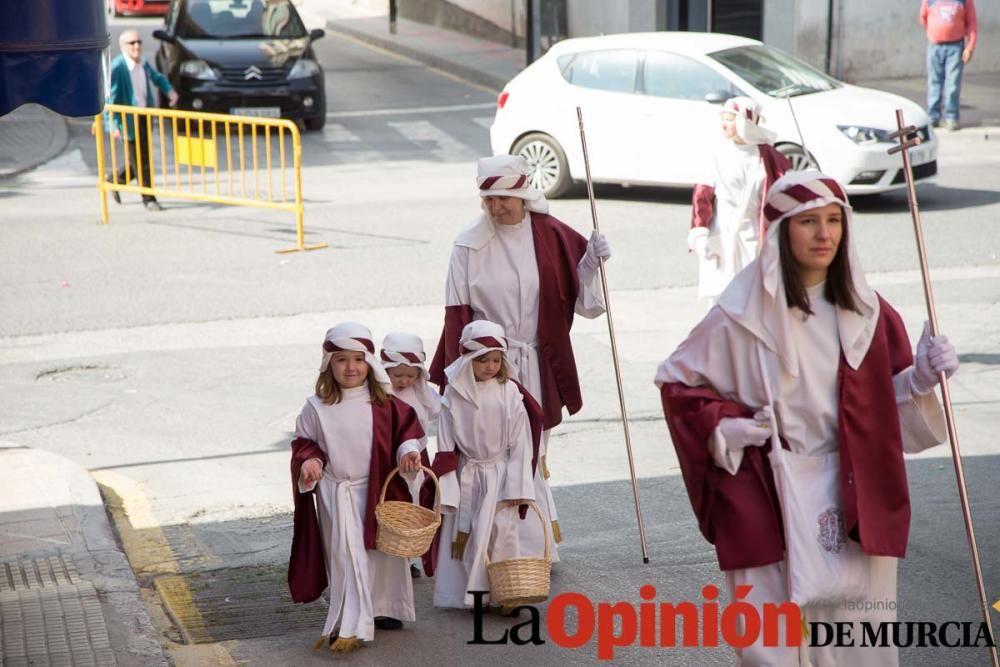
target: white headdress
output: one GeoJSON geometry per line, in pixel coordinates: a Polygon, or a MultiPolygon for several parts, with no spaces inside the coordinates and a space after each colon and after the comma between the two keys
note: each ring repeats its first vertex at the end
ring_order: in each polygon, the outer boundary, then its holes
{"type": "Polygon", "coordinates": [[[742,141],[747,144],[772,144],[776,137],[775,133],[760,126],[761,119],[760,114],[760,105],[753,99],[743,96],[730,98],[725,103],[720,113],[734,113],[736,132],[742,141]]]}
{"type": "Polygon", "coordinates": [[[401,332],[389,332],[383,340],[380,355],[382,365],[386,370],[401,366],[406,366],[419,370],[419,376],[413,386],[417,398],[427,411],[428,415],[432,420],[440,408],[440,403],[433,388],[428,384],[429,375],[425,366],[426,356],[421,338],[412,334],[401,332]]]}
{"type": "MultiPolygon", "coordinates": [[[[779,244],[782,221],[805,211],[835,203],[843,207],[846,227],[851,232],[853,210],[848,202],[843,186],[833,178],[813,170],[788,172],[772,185],[765,203],[766,232],[760,255],[733,279],[720,296],[718,305],[735,321],[748,330],[780,358],[785,369],[793,376],[798,376],[798,358],[789,352],[794,349],[789,321],[789,312],[781,268],[779,244]]],[[[860,313],[837,308],[837,319],[841,345],[847,363],[856,370],[868,351],[879,317],[879,304],[877,296],[865,279],[854,241],[854,234],[848,232],[847,257],[851,270],[852,286],[860,313]]]]}
{"type": "MultiPolygon", "coordinates": [[[[539,213],[548,213],[549,207],[544,194],[530,185],[530,168],[524,157],[511,155],[500,155],[479,159],[477,166],[477,183],[481,197],[492,196],[508,196],[524,199],[526,210],[539,213]]],[[[484,246],[495,234],[494,224],[485,213],[485,202],[484,212],[472,223],[464,228],[459,234],[455,244],[478,249],[484,246]]]]}
{"type": "Polygon", "coordinates": [[[337,325],[327,331],[323,345],[323,354],[319,372],[324,372],[329,365],[334,352],[342,350],[364,352],[364,358],[377,382],[383,386],[387,393],[392,393],[390,380],[383,367],[375,357],[374,353],[375,349],[370,330],[362,324],[355,322],[345,322],[337,325]]]}
{"type": "Polygon", "coordinates": [[[450,387],[470,402],[478,406],[478,391],[472,365],[472,360],[493,351],[501,351],[505,356],[504,363],[510,365],[506,358],[508,346],[503,327],[487,320],[475,320],[464,327],[460,339],[460,348],[463,354],[444,370],[450,387]]]}

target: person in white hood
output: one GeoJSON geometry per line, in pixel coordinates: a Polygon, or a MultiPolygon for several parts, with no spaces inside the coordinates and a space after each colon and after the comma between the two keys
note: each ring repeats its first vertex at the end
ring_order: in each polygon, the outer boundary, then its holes
{"type": "Polygon", "coordinates": [[[696,186],[692,198],[692,219],[687,241],[690,251],[695,253],[699,261],[699,297],[708,299],[712,305],[731,279],[756,256],[763,222],[762,211],[768,190],[773,182],[792,168],[788,160],[771,145],[775,137],[773,133],[760,126],[760,106],[749,97],[733,97],[726,102],[721,111],[721,136],[713,154],[710,181],[696,186]]]}

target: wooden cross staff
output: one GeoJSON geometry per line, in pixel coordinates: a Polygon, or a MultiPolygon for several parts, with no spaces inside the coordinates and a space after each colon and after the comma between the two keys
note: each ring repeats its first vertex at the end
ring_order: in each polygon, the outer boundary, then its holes
{"type": "MultiPolygon", "coordinates": [[[[902,109],[896,109],[896,117],[898,130],[890,136],[900,143],[889,150],[888,154],[901,153],[903,161],[909,206],[913,221],[931,335],[936,337],[939,332],[922,228],[908,149],[920,144],[922,140],[917,134],[915,126],[904,126],[902,109]]],[[[953,462],[966,532],[969,543],[980,604],[985,624],[991,638],[995,639],[991,624],[990,614],[968,498],[968,493],[965,480],[947,376],[942,372],[939,377],[953,462]]],[[[1000,667],[995,642],[990,648],[993,667],[1000,667]]]]}

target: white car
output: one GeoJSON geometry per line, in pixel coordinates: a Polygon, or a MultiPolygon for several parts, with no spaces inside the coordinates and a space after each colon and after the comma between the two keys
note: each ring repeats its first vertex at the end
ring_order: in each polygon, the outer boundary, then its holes
{"type": "Polygon", "coordinates": [[[844,183],[851,194],[877,193],[905,186],[900,154],[886,154],[895,142],[888,136],[897,129],[895,109],[903,109],[905,123],[916,126],[924,143],[909,151],[917,180],[936,175],[937,142],[922,107],[897,95],[842,83],[783,52],[747,38],[713,33],[660,32],[612,35],[563,40],[510,81],[499,96],[497,112],[490,130],[494,154],[522,154],[532,166],[531,184],[555,198],[586,177],[576,107],[582,108],[592,177],[595,182],[642,185],[689,186],[706,180],[711,148],[720,135],[719,105],[731,96],[748,96],[762,104],[762,125],[777,133],[775,145],[798,169],[807,166],[807,154],[813,165],[844,183]]]}

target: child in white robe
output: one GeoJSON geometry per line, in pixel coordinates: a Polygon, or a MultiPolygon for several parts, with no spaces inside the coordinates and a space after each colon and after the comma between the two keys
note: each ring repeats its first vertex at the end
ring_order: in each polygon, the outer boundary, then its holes
{"type": "MultiPolygon", "coordinates": [[[[421,338],[413,334],[401,332],[389,332],[383,340],[380,355],[381,362],[391,381],[394,395],[408,404],[416,411],[425,434],[422,444],[425,451],[429,437],[436,434],[441,398],[428,382],[428,372],[425,366],[426,356],[421,338]]],[[[424,472],[418,471],[409,485],[413,502],[419,503],[420,490],[424,481],[424,472]]],[[[411,559],[411,575],[416,578],[420,576],[420,558],[411,559]]]]}
{"type": "MultiPolygon", "coordinates": [[[[374,505],[385,479],[396,464],[407,475],[419,470],[422,433],[416,412],[390,394],[390,379],[376,359],[370,332],[362,325],[348,321],[327,331],[323,356],[315,394],[308,399],[296,421],[296,439],[293,443],[293,475],[297,476],[298,494],[315,492],[323,555],[304,560],[296,555],[315,545],[315,517],[310,496],[297,496],[295,535],[289,581],[295,601],[308,601],[322,591],[324,573],[309,571],[325,560],[330,607],[318,648],[328,644],[333,651],[349,651],[374,638],[374,629],[399,629],[404,621],[415,621],[412,582],[405,559],[374,550],[374,505]],[[296,588],[296,583],[310,580],[309,586],[296,588]]],[[[391,486],[387,499],[408,499],[401,482],[391,486]]]]}
{"type": "Polygon", "coordinates": [[[532,447],[530,427],[520,388],[510,379],[511,370],[505,357],[507,344],[502,326],[480,319],[464,327],[461,338],[462,355],[446,369],[448,384],[444,395],[439,427],[438,452],[458,452],[458,468],[441,477],[443,519],[435,585],[434,606],[457,608],[472,607],[473,598],[469,591],[490,591],[486,559],[494,561],[534,554],[522,554],[519,539],[518,506],[535,499],[535,486],[531,463],[532,447]]]}

